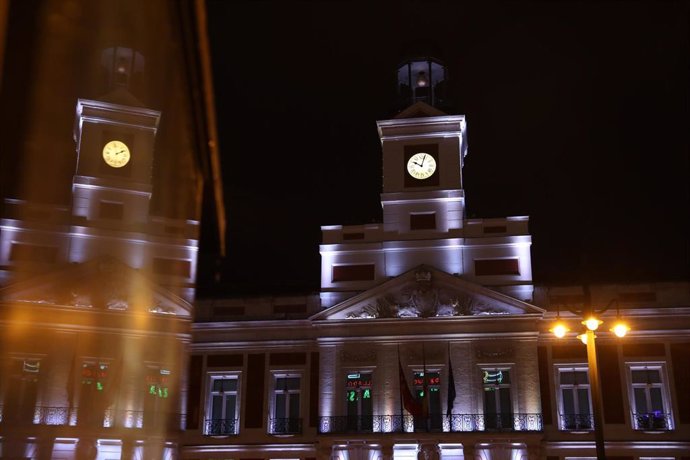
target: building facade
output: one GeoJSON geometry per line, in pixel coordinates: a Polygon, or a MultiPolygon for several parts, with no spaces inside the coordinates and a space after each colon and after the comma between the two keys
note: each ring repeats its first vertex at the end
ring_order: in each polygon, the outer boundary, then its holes
{"type": "Polygon", "coordinates": [[[617,459],[690,458],[690,399],[687,394],[690,311],[690,283],[636,285],[551,287],[533,286],[527,217],[465,219],[462,168],[467,148],[467,122],[464,116],[448,116],[435,107],[445,74],[438,61],[421,59],[404,63],[398,71],[401,92],[412,104],[393,119],[377,122],[383,155],[382,223],[350,226],[322,226],[321,290],[319,295],[197,301],[190,360],[187,423],[181,459],[567,459],[596,458],[595,414],[601,414],[606,454],[617,459]],[[604,322],[596,337],[603,404],[594,399],[586,347],[576,339],[584,311],[595,309],[604,322]],[[633,330],[621,340],[606,330],[618,316],[625,317],[633,330]],[[571,331],[559,340],[550,331],[557,319],[565,321],[571,331]]]}
{"type": "Polygon", "coordinates": [[[3,79],[3,120],[6,125],[9,112],[22,130],[2,132],[2,212],[0,216],[0,459],[176,459],[185,420],[187,360],[199,249],[199,222],[204,198],[213,197],[215,203],[206,203],[221,236],[215,235],[222,253],[223,209],[212,110],[203,2],[163,2],[35,2],[29,7],[18,1],[11,5],[5,69],[13,68],[12,79],[3,79]],[[21,28],[32,31],[36,40],[22,41],[21,28]],[[17,86],[18,74],[25,80],[17,86]]]}

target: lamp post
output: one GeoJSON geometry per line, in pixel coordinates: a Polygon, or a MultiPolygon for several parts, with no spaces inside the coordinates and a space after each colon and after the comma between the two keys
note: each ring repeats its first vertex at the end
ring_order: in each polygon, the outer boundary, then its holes
{"type": "MultiPolygon", "coordinates": [[[[600,380],[596,350],[596,337],[595,332],[603,322],[598,316],[616,303],[617,313],[617,318],[615,323],[611,330],[617,337],[624,337],[630,329],[621,319],[618,308],[617,302],[614,298],[605,308],[597,312],[591,307],[585,310],[581,324],[586,327],[586,331],[582,334],[577,336],[587,347],[588,370],[590,385],[590,389],[592,394],[592,412],[594,428],[596,453],[598,460],[606,460],[605,447],[603,429],[603,419],[602,398],[600,380]]],[[[560,320],[560,310],[557,314],[557,322],[550,330],[558,338],[563,338],[567,334],[569,330],[565,323],[560,320]]]]}

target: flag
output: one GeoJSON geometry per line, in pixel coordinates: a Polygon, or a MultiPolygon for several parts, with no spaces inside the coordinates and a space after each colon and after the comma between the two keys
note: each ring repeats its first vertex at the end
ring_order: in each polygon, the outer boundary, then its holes
{"type": "Polygon", "coordinates": [[[447,409],[446,416],[449,417],[452,415],[452,411],[454,403],[456,396],[456,391],[453,372],[452,366],[449,352],[448,361],[448,381],[447,404],[447,409]]]}
{"type": "Polygon", "coordinates": [[[420,403],[413,395],[410,390],[401,365],[399,360],[399,369],[400,391],[401,396],[402,404],[405,410],[415,417],[420,417],[423,411],[422,407],[420,403]]]}
{"type": "Polygon", "coordinates": [[[428,384],[428,376],[426,367],[425,350],[423,345],[423,371],[422,375],[423,379],[422,406],[422,417],[427,420],[429,416],[429,397],[430,399],[428,384]]]}

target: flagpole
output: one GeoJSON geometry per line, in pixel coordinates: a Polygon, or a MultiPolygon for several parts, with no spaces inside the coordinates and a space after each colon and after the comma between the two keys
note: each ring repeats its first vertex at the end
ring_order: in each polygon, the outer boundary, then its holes
{"type": "Polygon", "coordinates": [[[424,418],[424,424],[428,433],[430,430],[430,425],[429,421],[430,417],[429,412],[430,406],[428,386],[428,377],[426,368],[425,345],[426,344],[422,343],[423,355],[423,385],[422,414],[424,418]]]}
{"type": "Polygon", "coordinates": [[[452,420],[452,412],[456,396],[455,384],[452,366],[451,356],[450,341],[448,344],[448,377],[447,400],[447,404],[446,415],[448,419],[449,423],[450,430],[453,431],[452,420]]]}
{"type": "MultiPolygon", "coordinates": [[[[399,394],[400,412],[400,427],[402,433],[404,430],[404,408],[402,392],[402,388],[400,388],[398,394],[399,394]]],[[[399,342],[397,345],[398,362],[399,366],[399,371],[400,373],[401,365],[399,347],[399,342]]],[[[399,381],[399,384],[402,385],[402,382],[399,381]]]]}

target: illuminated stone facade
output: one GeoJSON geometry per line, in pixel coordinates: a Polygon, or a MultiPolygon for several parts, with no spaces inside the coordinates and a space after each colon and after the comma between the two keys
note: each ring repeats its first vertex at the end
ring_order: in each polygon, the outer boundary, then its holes
{"type": "Polygon", "coordinates": [[[39,204],[17,199],[7,200],[0,226],[0,399],[0,457],[10,459],[175,459],[184,422],[187,359],[198,246],[198,221],[152,216],[150,204],[154,192],[153,169],[161,112],[144,107],[129,91],[127,83],[130,70],[144,59],[131,49],[112,48],[103,52],[119,65],[112,69],[118,76],[110,91],[99,99],[77,99],[73,136],[77,147],[69,206],[39,204]],[[115,142],[116,161],[107,162],[103,146],[115,142]]]}
{"type": "Polygon", "coordinates": [[[325,459],[336,460],[417,459],[538,459],[595,458],[592,400],[588,378],[586,349],[574,336],[582,330],[579,314],[588,304],[603,308],[613,299],[633,330],[622,340],[607,331],[617,314],[614,307],[602,312],[603,325],[598,333],[606,449],[611,457],[637,459],[652,457],[687,459],[690,455],[690,400],[686,395],[690,316],[690,284],[684,283],[575,287],[533,287],[527,217],[465,220],[462,162],[467,150],[465,117],[446,115],[419,101],[395,119],[378,123],[383,153],[383,224],[323,227],[321,293],[304,296],[198,300],[191,349],[187,420],[181,459],[325,459]],[[418,152],[434,154],[437,168],[429,181],[418,183],[406,176],[408,159],[418,152]],[[572,332],[559,341],[549,331],[558,316],[567,321],[572,332]]]}

